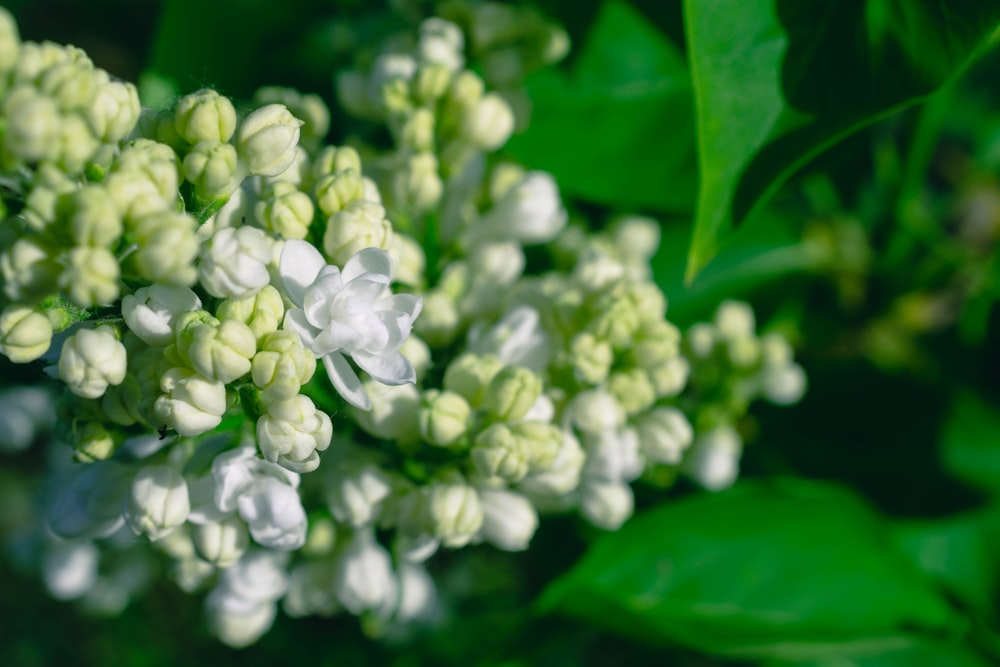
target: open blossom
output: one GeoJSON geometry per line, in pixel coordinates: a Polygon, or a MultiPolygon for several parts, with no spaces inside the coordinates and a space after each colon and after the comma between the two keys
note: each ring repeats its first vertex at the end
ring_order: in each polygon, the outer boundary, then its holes
{"type": "Polygon", "coordinates": [[[285,292],[294,305],[286,314],[283,328],[296,332],[303,342],[322,361],[335,388],[351,405],[368,410],[371,402],[357,375],[344,357],[349,356],[363,370],[383,384],[396,385],[416,382],[414,367],[399,351],[421,309],[421,299],[411,294],[391,294],[389,290],[391,263],[388,253],[376,248],[364,248],[345,263],[343,270],[327,264],[317,249],[305,241],[287,240],[282,252],[279,270],[285,292]]]}

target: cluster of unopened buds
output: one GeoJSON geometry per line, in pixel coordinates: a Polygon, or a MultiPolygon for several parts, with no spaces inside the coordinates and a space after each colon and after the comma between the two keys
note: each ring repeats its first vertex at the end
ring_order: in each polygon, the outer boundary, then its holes
{"type": "MultiPolygon", "coordinates": [[[[465,66],[464,30],[440,18],[427,19],[409,52],[387,52],[341,79],[344,107],[390,127],[390,148],[323,146],[330,116],[320,99],[282,88],[263,88],[248,115],[213,90],[199,90],[158,111],[141,109],[135,87],[109,77],[76,48],[20,41],[12,17],[0,12],[0,184],[2,188],[0,353],[16,365],[39,361],[61,390],[11,385],[0,398],[0,439],[9,450],[42,440],[57,454],[43,492],[48,529],[17,538],[42,552],[43,576],[52,594],[107,611],[120,610],[149,579],[151,559],[167,557],[177,584],[191,592],[204,590],[209,623],[221,640],[236,647],[252,643],[272,625],[279,602],[290,616],[350,612],[383,629],[430,617],[439,604],[426,565],[436,551],[484,542],[509,551],[526,550],[544,513],[575,511],[597,527],[614,531],[634,512],[633,482],[657,472],[680,472],[715,490],[735,480],[742,446],[737,424],[754,398],[793,403],[804,391],[804,376],[780,335],[757,336],[750,307],[726,302],[713,321],[683,333],[666,319],[667,300],[649,274],[660,228],[648,218],[621,216],[597,234],[571,222],[552,176],[498,160],[495,154],[515,129],[511,103],[465,66]]],[[[528,22],[525,43],[546,44],[533,60],[549,62],[565,52],[564,36],[546,24],[528,22]]]]}

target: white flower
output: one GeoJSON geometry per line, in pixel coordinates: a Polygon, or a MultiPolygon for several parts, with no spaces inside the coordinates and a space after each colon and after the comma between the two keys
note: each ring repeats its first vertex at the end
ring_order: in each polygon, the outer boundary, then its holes
{"type": "Polygon", "coordinates": [[[693,430],[687,419],[681,411],[672,407],[659,407],[651,410],[638,421],[637,428],[642,453],[650,460],[666,464],[678,464],[681,460],[683,451],[690,445],[693,438],[693,430]]]}
{"type": "Polygon", "coordinates": [[[272,258],[272,250],[266,235],[259,229],[245,226],[236,228],[225,228],[218,230],[202,248],[200,254],[199,277],[202,284],[211,295],[222,298],[242,298],[253,296],[270,282],[267,267],[272,258]]]}
{"type": "Polygon", "coordinates": [[[305,241],[287,240],[281,255],[279,269],[285,292],[295,306],[287,311],[283,328],[297,332],[305,347],[321,358],[334,387],[351,405],[369,410],[371,402],[359,378],[344,356],[350,356],[361,369],[383,384],[396,385],[416,382],[414,367],[398,350],[410,333],[414,320],[420,312],[421,299],[411,294],[389,295],[391,260],[386,252],[373,248],[363,249],[346,262],[343,270],[327,264],[318,250],[305,241]]]}
{"type": "Polygon", "coordinates": [[[335,570],[335,591],[340,602],[347,610],[356,615],[369,610],[383,617],[389,616],[396,604],[398,597],[398,585],[389,554],[376,540],[371,529],[362,529],[352,537],[337,562],[335,570]]]}
{"type": "Polygon", "coordinates": [[[518,365],[540,373],[546,368],[552,356],[552,345],[550,337],[542,326],[539,314],[535,309],[529,306],[518,306],[505,314],[492,328],[486,330],[482,323],[473,326],[469,332],[468,351],[480,355],[493,355],[499,358],[503,365],[518,365]]]}
{"type": "Polygon", "coordinates": [[[582,514],[594,525],[607,530],[617,530],[632,514],[634,510],[634,497],[631,489],[627,483],[590,479],[581,489],[582,493],[580,507],[582,514]]]}
{"type": "Polygon", "coordinates": [[[492,489],[480,488],[479,495],[484,517],[479,536],[506,551],[520,551],[526,549],[538,526],[539,520],[537,512],[531,502],[524,495],[501,489],[492,489]]]}
{"type": "Polygon", "coordinates": [[[125,346],[118,341],[110,327],[102,326],[93,329],[81,329],[75,334],[65,340],[58,363],[59,376],[73,393],[84,398],[100,398],[110,385],[118,385],[124,380],[127,364],[127,356],[125,346]]]}
{"type": "Polygon", "coordinates": [[[690,453],[684,461],[683,466],[686,472],[708,490],[717,491],[727,488],[734,483],[739,473],[739,462],[742,452],[742,441],[738,433],[731,426],[721,425],[697,437],[690,453]]]}
{"type": "Polygon", "coordinates": [[[140,288],[133,294],[125,296],[122,300],[122,315],[129,329],[150,346],[165,346],[175,341],[174,326],[179,315],[185,312],[193,311],[201,308],[201,301],[193,291],[184,286],[170,286],[155,283],[147,287],[140,288]]]}
{"type": "Polygon", "coordinates": [[[388,476],[374,464],[364,464],[360,466],[343,466],[330,476],[326,490],[326,500],[334,518],[339,522],[358,527],[371,523],[378,517],[381,504],[393,490],[388,476]]]}
{"type": "Polygon", "coordinates": [[[125,519],[136,534],[146,534],[153,541],[160,539],[185,522],[190,510],[188,487],[183,477],[175,467],[168,465],[156,465],[142,467],[135,476],[125,503],[125,519]]]}
{"type": "Polygon", "coordinates": [[[472,234],[482,237],[514,239],[526,244],[544,243],[552,240],[566,224],[567,214],[561,203],[555,179],[546,172],[535,171],[527,173],[521,182],[510,188],[472,230],[472,234]]]}
{"type": "Polygon", "coordinates": [[[79,598],[92,589],[97,580],[99,556],[99,551],[91,541],[82,541],[56,542],[46,551],[42,568],[42,576],[47,589],[52,596],[60,600],[69,600],[79,598]]]}
{"type": "Polygon", "coordinates": [[[332,436],[332,424],[329,416],[316,408],[311,399],[303,395],[297,395],[288,400],[271,402],[267,407],[267,413],[258,419],[256,429],[260,450],[267,460],[299,473],[314,471],[319,465],[319,451],[323,451],[329,446],[332,436]]]}
{"type": "Polygon", "coordinates": [[[275,602],[283,596],[288,588],[288,578],[285,568],[286,558],[284,554],[258,550],[246,554],[233,565],[221,572],[218,584],[205,601],[211,627],[223,642],[235,648],[241,648],[254,642],[270,628],[276,613],[275,602]]]}
{"type": "Polygon", "coordinates": [[[243,121],[238,130],[235,143],[241,159],[245,161],[248,169],[252,174],[272,177],[280,175],[295,162],[302,121],[294,117],[283,104],[268,104],[254,111],[243,121]]]}
{"type": "Polygon", "coordinates": [[[180,366],[168,370],[160,377],[160,388],[164,393],[157,398],[154,404],[155,416],[183,436],[199,435],[218,426],[226,409],[226,386],[221,382],[206,378],[195,371],[180,366]]]}

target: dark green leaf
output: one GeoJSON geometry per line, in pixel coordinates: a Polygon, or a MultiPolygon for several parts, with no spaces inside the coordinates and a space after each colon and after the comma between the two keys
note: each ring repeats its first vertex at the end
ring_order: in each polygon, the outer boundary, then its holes
{"type": "Polygon", "coordinates": [[[955,396],[942,435],[942,454],[944,467],[956,477],[986,490],[1000,491],[1000,410],[971,392],[964,392],[955,396]]]}
{"type": "Polygon", "coordinates": [[[766,663],[765,667],[944,667],[989,667],[992,663],[970,648],[962,644],[928,641],[913,641],[899,647],[890,648],[872,655],[860,656],[847,656],[832,654],[826,659],[789,662],[783,661],[766,663]]]}
{"type": "Polygon", "coordinates": [[[813,157],[851,133],[928,95],[965,67],[1000,21],[1000,4],[992,0],[685,0],[685,17],[696,105],[700,178],[696,225],[688,263],[688,278],[695,276],[718,250],[720,241],[729,228],[747,218],[795,171],[813,157]]]}
{"type": "Polygon", "coordinates": [[[833,652],[868,654],[912,644],[914,630],[945,631],[955,623],[954,611],[893,548],[883,522],[864,504],[846,491],[820,484],[790,481],[772,484],[745,482],[721,494],[696,496],[637,516],[617,533],[601,538],[571,571],[548,588],[541,599],[543,609],[554,609],[649,641],[681,644],[698,650],[741,657],[804,658],[833,652]]]}
{"type": "Polygon", "coordinates": [[[638,12],[621,0],[609,0],[604,4],[570,75],[555,71],[540,71],[527,82],[533,109],[529,131],[513,138],[506,148],[529,167],[547,170],[555,175],[564,194],[594,202],[622,206],[649,206],[667,210],[690,211],[697,182],[694,154],[694,126],[690,78],[681,53],[638,12]]]}

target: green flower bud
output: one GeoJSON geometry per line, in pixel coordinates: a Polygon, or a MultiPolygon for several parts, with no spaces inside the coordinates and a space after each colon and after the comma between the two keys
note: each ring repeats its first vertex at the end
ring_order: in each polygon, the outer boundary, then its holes
{"type": "Polygon", "coordinates": [[[640,327],[637,338],[626,356],[627,360],[634,365],[644,368],[649,368],[666,362],[678,356],[680,352],[680,333],[675,326],[664,320],[652,320],[643,323],[640,327]]]}
{"type": "Polygon", "coordinates": [[[541,395],[542,382],[539,376],[527,368],[516,366],[507,366],[494,376],[486,390],[483,401],[483,406],[489,414],[498,419],[511,422],[521,420],[541,395]]]}
{"type": "Polygon", "coordinates": [[[512,427],[512,431],[517,438],[524,443],[527,461],[532,473],[548,470],[552,465],[562,446],[564,436],[562,430],[553,423],[538,421],[524,421],[512,427]]]}
{"type": "Polygon", "coordinates": [[[618,220],[614,226],[613,232],[615,245],[626,256],[641,258],[645,263],[654,255],[660,243],[660,226],[656,221],[649,218],[637,216],[627,216],[618,220]]]}
{"type": "Polygon", "coordinates": [[[423,295],[423,303],[420,316],[414,323],[414,331],[430,345],[436,347],[442,347],[453,341],[458,332],[460,321],[460,315],[456,305],[452,299],[438,290],[431,290],[423,295]]]}
{"type": "Polygon", "coordinates": [[[28,363],[41,357],[49,348],[53,334],[52,325],[44,314],[29,307],[11,304],[5,307],[0,314],[0,352],[14,363],[28,363]]]}
{"type": "Polygon", "coordinates": [[[246,324],[258,339],[277,330],[284,315],[284,306],[280,294],[272,285],[267,285],[258,292],[250,296],[239,299],[232,298],[223,300],[216,311],[216,315],[219,320],[235,320],[246,324]]]}
{"type": "Polygon", "coordinates": [[[313,162],[311,169],[313,180],[320,181],[324,176],[348,172],[352,172],[358,175],[362,173],[361,159],[357,150],[349,146],[338,147],[334,146],[326,146],[319,153],[313,162]]]}
{"type": "Polygon", "coordinates": [[[114,201],[121,215],[127,222],[135,224],[139,220],[155,214],[171,211],[173,202],[176,198],[176,193],[173,199],[166,199],[160,191],[159,187],[146,175],[138,171],[123,171],[117,172],[113,170],[102,183],[114,201]]]}
{"type": "Polygon", "coordinates": [[[610,296],[601,300],[595,308],[596,314],[588,328],[596,337],[607,341],[617,350],[627,349],[631,344],[639,329],[642,317],[633,304],[626,299],[610,296]]]}
{"type": "Polygon", "coordinates": [[[433,151],[435,142],[435,118],[432,110],[422,107],[414,110],[406,116],[397,129],[397,144],[401,147],[417,153],[433,151]]]}
{"type": "Polygon", "coordinates": [[[93,134],[86,122],[80,115],[73,113],[62,116],[58,135],[58,146],[55,158],[58,164],[68,172],[73,173],[80,172],[93,157],[100,147],[99,141],[93,134]]]}
{"type": "Polygon", "coordinates": [[[431,105],[437,102],[448,90],[452,82],[453,72],[448,66],[440,63],[424,63],[419,68],[411,84],[412,94],[416,101],[425,104],[431,105]]]}
{"type": "Polygon", "coordinates": [[[257,438],[260,450],[265,459],[297,473],[311,472],[319,466],[318,452],[327,449],[332,437],[332,424],[328,415],[317,409],[309,397],[298,395],[288,400],[274,402],[268,405],[266,414],[258,419],[256,429],[257,438]]]}
{"type": "Polygon", "coordinates": [[[119,155],[113,168],[115,172],[124,173],[133,172],[144,175],[157,189],[169,208],[177,199],[180,176],[180,164],[177,155],[169,145],[146,139],[138,139],[128,144],[119,155]]]}
{"type": "Polygon", "coordinates": [[[440,446],[452,445],[461,439],[468,431],[471,414],[471,409],[467,401],[459,394],[448,391],[429,390],[423,393],[419,415],[419,424],[421,437],[430,444],[440,446]]]}
{"type": "Polygon", "coordinates": [[[253,357],[251,368],[251,376],[255,385],[262,390],[261,399],[265,404],[277,401],[289,400],[298,394],[301,387],[310,380],[316,370],[316,359],[312,352],[304,348],[298,335],[290,331],[275,331],[263,336],[259,342],[259,350],[253,357]]]}
{"type": "Polygon", "coordinates": [[[659,398],[675,396],[683,390],[690,372],[690,366],[686,359],[679,356],[653,367],[645,369],[659,398]]]}
{"type": "Polygon", "coordinates": [[[96,305],[109,304],[118,298],[120,290],[120,267],[114,255],[106,248],[82,246],[71,249],[63,258],[64,268],[59,277],[59,286],[75,304],[85,308],[96,305]]]}
{"type": "Polygon", "coordinates": [[[141,107],[136,88],[133,84],[108,80],[99,87],[95,96],[85,113],[86,120],[97,138],[108,143],[115,143],[122,140],[132,132],[140,116],[141,107]]]}
{"type": "Polygon", "coordinates": [[[633,368],[626,371],[612,373],[608,382],[608,389],[629,416],[633,416],[650,408],[657,398],[655,388],[646,371],[639,368],[633,368]]]}
{"type": "Polygon", "coordinates": [[[357,200],[350,203],[342,210],[332,215],[328,221],[323,240],[323,246],[326,256],[335,264],[342,266],[359,251],[365,248],[374,247],[386,250],[390,247],[392,236],[392,226],[385,216],[385,209],[379,204],[365,200],[357,200]]]}
{"type": "Polygon", "coordinates": [[[3,135],[3,148],[17,159],[28,162],[54,159],[59,149],[60,116],[56,103],[50,98],[40,94],[33,87],[19,86],[7,93],[0,108],[6,123],[3,135]]]}
{"type": "Polygon", "coordinates": [[[5,295],[11,300],[22,302],[40,302],[56,290],[60,268],[51,251],[36,240],[23,236],[13,243],[0,257],[0,274],[3,278],[5,295]]]}
{"type": "Polygon", "coordinates": [[[445,113],[453,118],[460,118],[477,105],[484,95],[485,86],[481,78],[469,70],[465,70],[456,75],[452,81],[445,107],[445,113]]]}
{"type": "Polygon", "coordinates": [[[176,337],[177,351],[181,359],[205,378],[226,384],[250,372],[252,359],[256,351],[256,338],[247,325],[234,319],[221,322],[204,311],[193,311],[179,315],[176,327],[176,337]]]}
{"type": "Polygon", "coordinates": [[[750,337],[730,339],[727,340],[726,348],[729,359],[733,366],[740,369],[750,369],[759,363],[761,355],[761,349],[758,341],[750,335],[750,337]]]}
{"type": "Polygon", "coordinates": [[[245,161],[250,172],[255,175],[276,176],[285,171],[294,161],[302,123],[289,112],[287,108],[279,104],[271,104],[260,108],[249,115],[239,127],[236,144],[241,159],[245,161]]]}
{"type": "Polygon", "coordinates": [[[59,376],[73,393],[84,398],[100,398],[110,385],[119,385],[124,379],[127,366],[127,354],[124,345],[118,340],[110,327],[101,326],[94,329],[81,329],[64,341],[57,367],[59,376]]]}
{"type": "Polygon", "coordinates": [[[123,426],[130,426],[136,423],[145,421],[144,416],[139,408],[142,392],[142,388],[136,376],[132,373],[126,373],[122,383],[114,386],[110,386],[101,399],[101,409],[113,423],[123,426]]]}
{"type": "Polygon", "coordinates": [[[747,303],[732,301],[726,301],[719,305],[715,315],[714,322],[720,335],[727,340],[733,340],[754,337],[755,320],[752,308],[747,303]]]}
{"type": "Polygon", "coordinates": [[[496,375],[503,369],[503,365],[497,357],[490,355],[482,356],[466,353],[458,357],[450,363],[444,374],[443,385],[446,390],[454,392],[464,397],[472,407],[477,408],[482,406],[487,389],[496,375]]]}
{"type": "Polygon", "coordinates": [[[498,477],[510,483],[518,482],[528,474],[530,467],[528,449],[531,443],[527,439],[518,437],[505,423],[494,423],[476,436],[470,456],[477,473],[487,479],[498,477]]]}
{"type": "Polygon", "coordinates": [[[312,94],[303,95],[294,89],[272,86],[259,88],[254,95],[254,102],[259,105],[278,103],[285,105],[295,117],[303,120],[302,133],[303,140],[318,141],[323,139],[329,130],[330,114],[326,105],[318,95],[312,94]]]}
{"type": "Polygon", "coordinates": [[[197,275],[194,260],[198,252],[198,242],[195,232],[195,221],[189,214],[170,211],[150,215],[142,218],[134,225],[130,235],[139,247],[129,258],[130,264],[139,276],[151,281],[174,285],[190,286],[195,282],[197,275]]]}
{"type": "Polygon", "coordinates": [[[319,178],[314,186],[313,191],[317,204],[324,216],[328,217],[342,210],[350,203],[364,198],[364,186],[360,171],[342,171],[325,175],[319,178]]]}
{"type": "Polygon", "coordinates": [[[29,228],[35,231],[45,231],[50,223],[55,220],[57,204],[61,196],[76,191],[78,187],[77,183],[72,179],[61,169],[50,163],[44,163],[38,166],[31,188],[25,199],[25,207],[21,212],[29,228]]]}
{"type": "Polygon", "coordinates": [[[100,186],[88,186],[60,197],[56,209],[59,223],[63,226],[72,242],[77,245],[86,245],[98,247],[108,247],[118,240],[123,230],[123,225],[117,206],[107,190],[100,186]]]}
{"type": "MultiPolygon", "coordinates": [[[[91,64],[87,63],[64,62],[52,66],[43,71],[38,80],[38,87],[40,91],[53,99],[61,110],[66,112],[84,109],[90,106],[95,96],[100,82],[99,77],[91,64]]],[[[104,81],[108,75],[104,73],[104,81]]]]}
{"type": "Polygon", "coordinates": [[[229,99],[210,89],[203,89],[180,99],[174,112],[176,130],[179,136],[190,144],[196,144],[201,141],[220,142],[228,142],[235,132],[237,118],[235,110],[229,99]]]}
{"type": "Polygon", "coordinates": [[[155,400],[154,409],[156,418],[164,425],[175,430],[182,436],[193,436],[202,434],[218,426],[226,409],[226,389],[223,383],[207,379],[195,371],[185,368],[171,368],[160,377],[160,389],[164,393],[155,400]]]}
{"type": "Polygon", "coordinates": [[[420,287],[423,283],[426,266],[426,258],[422,246],[415,240],[404,234],[394,233],[389,250],[392,261],[393,273],[392,278],[394,282],[413,287],[420,287]]]}
{"type": "Polygon", "coordinates": [[[718,338],[716,328],[710,324],[704,323],[699,323],[692,326],[686,333],[684,338],[687,348],[692,356],[699,359],[707,359],[712,353],[714,349],[718,338]]]}
{"type": "Polygon", "coordinates": [[[443,545],[450,548],[455,548],[467,545],[479,530],[483,522],[483,512],[479,498],[474,488],[461,482],[435,483],[422,489],[425,529],[431,534],[441,539],[443,545]]]}
{"type": "Polygon", "coordinates": [[[17,62],[20,50],[20,39],[17,27],[16,22],[8,10],[0,7],[0,72],[7,72],[11,70],[17,62]]]}
{"type": "Polygon", "coordinates": [[[87,422],[83,425],[75,427],[73,435],[74,459],[79,462],[89,463],[110,458],[115,451],[116,443],[111,433],[99,422],[87,422]]]}
{"type": "Polygon", "coordinates": [[[194,185],[197,197],[205,202],[220,197],[228,196],[237,186],[238,157],[235,147],[231,144],[208,140],[203,140],[194,145],[186,155],[183,162],[183,171],[185,179],[194,185]]]}
{"type": "Polygon", "coordinates": [[[599,384],[606,379],[610,370],[614,357],[611,345],[606,341],[599,339],[591,333],[585,332],[573,337],[570,344],[570,361],[575,379],[580,383],[594,385],[599,384]]]}
{"type": "Polygon", "coordinates": [[[393,171],[389,187],[396,211],[406,211],[413,215],[422,215],[437,205],[441,197],[444,186],[438,171],[438,164],[436,156],[431,151],[407,156],[399,167],[393,171]]]}
{"type": "Polygon", "coordinates": [[[307,194],[297,189],[295,185],[287,182],[277,182],[264,191],[255,205],[254,215],[263,227],[285,239],[305,239],[314,218],[315,210],[312,200],[307,194]]]}

